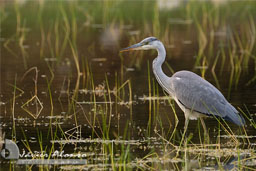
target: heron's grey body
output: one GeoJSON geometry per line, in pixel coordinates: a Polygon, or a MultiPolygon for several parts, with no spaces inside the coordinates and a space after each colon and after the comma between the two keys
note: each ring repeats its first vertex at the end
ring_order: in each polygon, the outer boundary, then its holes
{"type": "Polygon", "coordinates": [[[158,56],[154,59],[153,64],[153,71],[156,78],[158,82],[161,86],[176,102],[185,114],[186,122],[189,118],[193,120],[199,118],[207,116],[212,116],[219,117],[232,122],[240,126],[244,125],[245,121],[243,117],[239,115],[239,113],[225,98],[220,91],[216,88],[210,83],[201,77],[194,73],[189,71],[181,71],[177,72],[171,77],[166,76],[162,69],[162,65],[165,60],[166,52],[164,46],[160,41],[153,37],[150,37],[143,40],[139,43],[125,49],[123,50],[139,50],[156,49],[158,52],[158,56]]]}
{"type": "Polygon", "coordinates": [[[224,119],[232,122],[238,125],[244,125],[244,119],[239,115],[237,110],[230,104],[220,92],[220,91],[207,81],[201,77],[191,72],[187,71],[181,71],[174,74],[170,79],[170,85],[175,92],[174,99],[184,112],[186,117],[190,119],[196,119],[205,115],[209,116],[213,116],[220,117],[224,119]]]}

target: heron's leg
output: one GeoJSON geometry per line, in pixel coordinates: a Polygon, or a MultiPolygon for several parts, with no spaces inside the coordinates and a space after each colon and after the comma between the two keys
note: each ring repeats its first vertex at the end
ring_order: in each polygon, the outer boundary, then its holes
{"type": "Polygon", "coordinates": [[[187,118],[185,114],[185,120],[184,131],[182,135],[182,138],[180,142],[179,147],[176,153],[176,158],[179,154],[179,152],[181,148],[181,145],[185,145],[187,140],[187,136],[185,140],[185,138],[188,126],[189,120],[188,116],[187,118]]]}
{"type": "Polygon", "coordinates": [[[187,130],[189,122],[189,118],[185,117],[185,123],[184,128],[184,132],[182,136],[182,140],[181,143],[184,139],[184,137],[186,141],[187,139],[187,130]]]}
{"type": "Polygon", "coordinates": [[[206,136],[209,142],[209,135],[204,121],[202,117],[200,117],[200,120],[204,130],[204,131],[205,138],[206,136]]]}
{"type": "Polygon", "coordinates": [[[185,118],[184,132],[184,134],[186,134],[188,126],[189,120],[189,118],[185,118]]]}

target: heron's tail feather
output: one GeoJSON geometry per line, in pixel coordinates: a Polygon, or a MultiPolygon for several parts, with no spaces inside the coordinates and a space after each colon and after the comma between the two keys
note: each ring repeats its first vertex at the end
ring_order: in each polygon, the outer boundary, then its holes
{"type": "Polygon", "coordinates": [[[245,120],[239,113],[232,105],[228,103],[226,106],[225,113],[226,111],[226,116],[222,118],[228,121],[230,121],[236,124],[237,125],[241,126],[245,125],[245,120]]]}

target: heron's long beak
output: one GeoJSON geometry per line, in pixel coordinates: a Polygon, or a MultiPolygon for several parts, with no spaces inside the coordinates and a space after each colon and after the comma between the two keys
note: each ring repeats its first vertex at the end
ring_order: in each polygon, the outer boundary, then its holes
{"type": "Polygon", "coordinates": [[[135,44],[131,46],[120,50],[120,52],[129,51],[135,50],[139,50],[142,45],[141,43],[136,43],[138,44],[135,44]]]}

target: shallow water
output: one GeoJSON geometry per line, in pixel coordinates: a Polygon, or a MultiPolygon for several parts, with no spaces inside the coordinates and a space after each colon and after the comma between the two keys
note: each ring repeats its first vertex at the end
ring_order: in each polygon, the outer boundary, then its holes
{"type": "MultiPolygon", "coordinates": [[[[255,53],[255,2],[236,2],[216,4],[212,2],[180,2],[163,5],[161,1],[117,2],[119,1],[89,2],[72,1],[68,2],[35,2],[29,1],[22,3],[3,3],[1,25],[1,89],[0,98],[2,135],[5,134],[5,138],[15,140],[21,153],[45,151],[49,154],[55,151],[60,152],[64,150],[66,154],[84,153],[87,164],[82,166],[53,166],[65,170],[78,168],[91,169],[109,169],[119,167],[146,169],[152,168],[163,169],[219,169],[227,167],[236,167],[230,161],[242,161],[240,164],[249,168],[255,166],[255,128],[252,124],[256,114],[255,53]],[[166,64],[162,66],[167,75],[171,75],[172,71],[189,70],[203,76],[221,91],[228,101],[250,118],[244,130],[233,124],[227,123],[233,132],[227,133],[214,118],[205,120],[210,136],[210,142],[204,141],[203,130],[199,121],[190,121],[187,133],[188,143],[182,142],[184,116],[182,112],[157,83],[152,72],[151,64],[157,52],[133,52],[120,54],[119,50],[139,41],[148,36],[156,36],[164,43],[167,51],[166,64]],[[179,121],[175,119],[176,114],[179,121]]],[[[1,168],[9,168],[10,162],[1,158],[1,168]]],[[[15,169],[23,168],[23,165],[11,164],[15,169]]],[[[222,122],[229,132],[228,126],[222,122]]]]}

